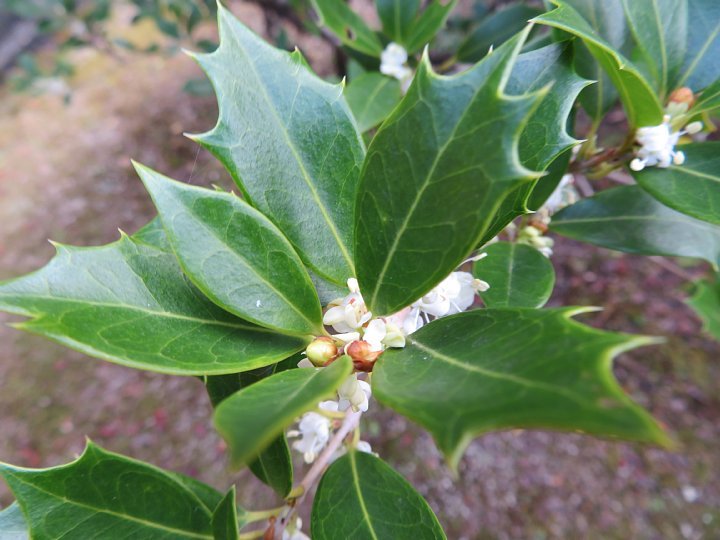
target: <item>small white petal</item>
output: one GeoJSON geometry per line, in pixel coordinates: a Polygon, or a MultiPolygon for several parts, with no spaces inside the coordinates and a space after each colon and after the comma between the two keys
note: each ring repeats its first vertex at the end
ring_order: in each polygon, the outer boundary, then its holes
{"type": "Polygon", "coordinates": [[[685,127],[685,131],[689,134],[695,134],[700,132],[703,128],[703,123],[699,121],[696,121],[689,124],[685,127]]]}
{"type": "Polygon", "coordinates": [[[638,158],[636,158],[631,161],[630,166],[632,170],[637,172],[643,170],[645,167],[645,162],[638,158]]]}
{"type": "Polygon", "coordinates": [[[680,151],[679,151],[674,154],[673,159],[673,163],[676,165],[681,165],[685,163],[685,156],[684,152],[680,151]]]}

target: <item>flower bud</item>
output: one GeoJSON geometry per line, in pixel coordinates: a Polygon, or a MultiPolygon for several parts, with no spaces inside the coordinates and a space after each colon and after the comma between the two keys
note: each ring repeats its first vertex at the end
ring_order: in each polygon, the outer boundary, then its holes
{"type": "Polygon", "coordinates": [[[314,366],[319,367],[324,366],[333,360],[338,356],[338,350],[332,338],[324,336],[317,338],[309,344],[306,350],[307,357],[314,366]]]}
{"type": "Polygon", "coordinates": [[[682,87],[675,90],[670,94],[669,98],[669,102],[674,103],[682,103],[687,104],[688,107],[692,106],[695,100],[694,92],[688,87],[682,87]]]}
{"type": "Polygon", "coordinates": [[[371,372],[375,362],[382,352],[383,351],[373,351],[371,346],[372,345],[365,341],[360,340],[352,342],[349,346],[346,347],[345,352],[352,358],[353,364],[356,370],[364,372],[371,372]]]}

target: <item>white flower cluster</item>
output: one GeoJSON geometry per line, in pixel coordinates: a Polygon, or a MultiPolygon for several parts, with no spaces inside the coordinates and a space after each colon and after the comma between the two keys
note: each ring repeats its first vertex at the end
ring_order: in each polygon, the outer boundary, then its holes
{"type": "Polygon", "coordinates": [[[531,224],[521,229],[517,237],[517,243],[528,245],[535,248],[546,257],[549,258],[553,255],[554,240],[548,236],[544,236],[541,230],[531,224]]]}
{"type": "MultiPolygon", "coordinates": [[[[490,288],[487,283],[473,277],[469,272],[453,272],[434,289],[407,308],[390,317],[373,319],[360,292],[357,280],[351,277],[347,283],[350,292],[347,296],[331,301],[322,321],[337,332],[332,338],[344,344],[343,352],[350,355],[354,362],[366,362],[370,364],[388,347],[405,347],[405,337],[433,319],[465,311],[474,303],[476,294],[490,288]]],[[[364,412],[368,411],[371,388],[367,381],[358,379],[357,373],[352,373],[337,390],[338,400],[321,402],[318,406],[320,412],[309,412],[303,415],[296,430],[288,431],[288,437],[299,437],[292,445],[294,449],[302,453],[307,464],[313,462],[328,443],[333,429],[332,414],[350,410],[364,412]]],[[[302,368],[314,366],[310,356],[315,357],[315,353],[330,353],[335,357],[341,354],[326,336],[316,340],[317,349],[308,348],[308,357],[297,365],[302,368]]],[[[356,447],[359,451],[372,452],[370,445],[361,440],[356,447]]],[[[345,451],[342,447],[333,458],[339,457],[345,451]]],[[[482,259],[483,255],[472,260],[482,259]]]]}
{"type": "MultiPolygon", "coordinates": [[[[298,430],[292,430],[288,432],[288,437],[300,437],[300,439],[293,442],[293,448],[302,453],[306,463],[312,463],[326,446],[332,433],[333,423],[332,419],[321,412],[308,412],[302,416],[298,426],[298,430]]],[[[358,380],[357,374],[352,374],[345,381],[338,390],[338,401],[331,400],[322,402],[318,405],[319,410],[331,413],[343,412],[349,410],[364,412],[368,410],[371,387],[366,381],[358,380]]],[[[361,440],[357,446],[357,450],[371,452],[370,444],[361,440]]],[[[333,457],[338,458],[341,453],[333,457]]]]}
{"type": "Polygon", "coordinates": [[[381,59],[380,72],[385,75],[396,78],[402,83],[403,92],[407,91],[413,75],[412,69],[407,66],[408,54],[405,48],[394,42],[390,42],[381,54],[381,59]]]}
{"type": "Polygon", "coordinates": [[[649,166],[656,166],[662,168],[668,168],[671,164],[682,165],[685,161],[684,152],[673,149],[683,134],[695,134],[702,130],[702,122],[693,122],[687,125],[685,130],[673,131],[670,123],[671,117],[666,115],[661,125],[642,127],[637,130],[636,139],[640,146],[636,158],[631,161],[630,168],[634,171],[640,171],[649,166]]]}
{"type": "Polygon", "coordinates": [[[284,529],[282,536],[282,540],[311,540],[309,536],[305,534],[301,531],[302,525],[302,520],[298,516],[293,527],[291,524],[292,530],[284,529]]]}

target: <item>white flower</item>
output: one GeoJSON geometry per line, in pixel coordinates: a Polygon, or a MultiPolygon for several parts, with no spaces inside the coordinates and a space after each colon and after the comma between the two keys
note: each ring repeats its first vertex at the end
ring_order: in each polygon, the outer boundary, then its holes
{"type": "Polygon", "coordinates": [[[543,209],[548,215],[552,215],[561,209],[578,201],[579,197],[574,185],[574,176],[571,174],[565,174],[556,188],[544,204],[543,209]]]}
{"type": "MultiPolygon", "coordinates": [[[[312,463],[323,449],[329,440],[331,428],[331,420],[319,413],[311,412],[304,414],[299,423],[299,431],[289,431],[287,436],[292,437],[300,436],[302,438],[292,443],[293,448],[298,451],[303,453],[304,459],[306,463],[312,463]]],[[[319,408],[330,411],[338,411],[338,403],[333,401],[327,401],[319,403],[319,408]]]]}
{"type": "Polygon", "coordinates": [[[366,381],[358,380],[356,374],[351,374],[345,381],[338,390],[338,395],[339,399],[338,408],[341,412],[350,408],[354,411],[367,412],[369,405],[369,399],[371,395],[371,387],[366,381]]]}
{"type": "Polygon", "coordinates": [[[541,231],[532,225],[530,225],[523,228],[519,233],[517,239],[517,243],[528,245],[535,248],[548,258],[552,257],[554,243],[553,239],[543,235],[541,231]]]}
{"type": "Polygon", "coordinates": [[[332,326],[335,331],[342,334],[355,332],[368,322],[372,317],[372,313],[368,311],[359,289],[356,278],[349,278],[347,284],[351,292],[344,298],[333,300],[329,305],[331,306],[324,315],[323,322],[326,325],[332,326]]]}
{"type": "Polygon", "coordinates": [[[394,315],[390,319],[394,325],[400,326],[406,335],[412,333],[430,321],[430,317],[438,318],[462,312],[468,309],[474,303],[476,293],[488,290],[490,286],[486,282],[476,278],[468,272],[452,272],[435,288],[411,305],[409,309],[403,310],[394,315]]]}
{"type": "Polygon", "coordinates": [[[391,41],[381,54],[381,59],[380,72],[385,75],[393,77],[404,82],[409,80],[412,75],[412,71],[409,67],[405,65],[408,59],[408,52],[400,45],[391,41]]]}
{"type": "Polygon", "coordinates": [[[682,165],[686,159],[683,151],[675,151],[674,147],[678,142],[681,136],[687,133],[696,133],[702,129],[702,124],[692,122],[686,130],[673,132],[670,123],[670,116],[666,115],[662,124],[655,126],[642,127],[637,130],[636,140],[640,145],[636,158],[631,161],[630,168],[634,171],[639,171],[648,166],[656,166],[662,168],[668,168],[671,164],[682,165]]]}

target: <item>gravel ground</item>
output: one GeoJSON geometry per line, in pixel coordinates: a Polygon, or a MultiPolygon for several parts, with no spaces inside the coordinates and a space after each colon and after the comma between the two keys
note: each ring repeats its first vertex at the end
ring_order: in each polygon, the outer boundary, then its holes
{"type": "MultiPolygon", "coordinates": [[[[620,255],[559,239],[554,261],[559,282],[552,304],[601,305],[606,309],[582,320],[607,329],[666,336],[668,343],[621,356],[615,370],[627,392],[654,413],[683,446],[676,454],[636,445],[606,442],[574,434],[515,431],[484,436],[471,444],[454,480],[428,435],[402,418],[376,405],[365,424],[366,439],[428,498],[452,539],[720,539],[720,454],[717,450],[720,416],[718,346],[700,335],[700,323],[684,304],[686,281],[677,274],[702,275],[706,268],[669,266],[666,262],[620,255]]],[[[179,179],[205,185],[228,182],[227,176],[213,159],[180,134],[184,131],[201,131],[213,125],[216,113],[212,100],[189,97],[180,90],[186,79],[199,73],[188,59],[132,58],[123,65],[86,52],[69,107],[52,97],[0,96],[0,279],[38,268],[53,255],[47,238],[89,246],[116,240],[118,227],[131,233],[152,215],[151,204],[129,164],[130,156],[179,179]]],[[[195,476],[220,488],[237,481],[241,500],[253,509],[273,503],[271,492],[248,475],[227,472],[223,445],[209,423],[210,408],[199,380],[143,373],[90,359],[41,339],[2,326],[0,334],[0,460],[26,466],[51,466],[69,461],[82,449],[86,435],[106,448],[195,476]]],[[[321,43],[304,43],[316,64],[325,57],[321,43]]],[[[263,24],[259,12],[247,7],[240,15],[258,28],[263,24]]],[[[0,485],[0,504],[7,504],[12,496],[0,485]]]]}

